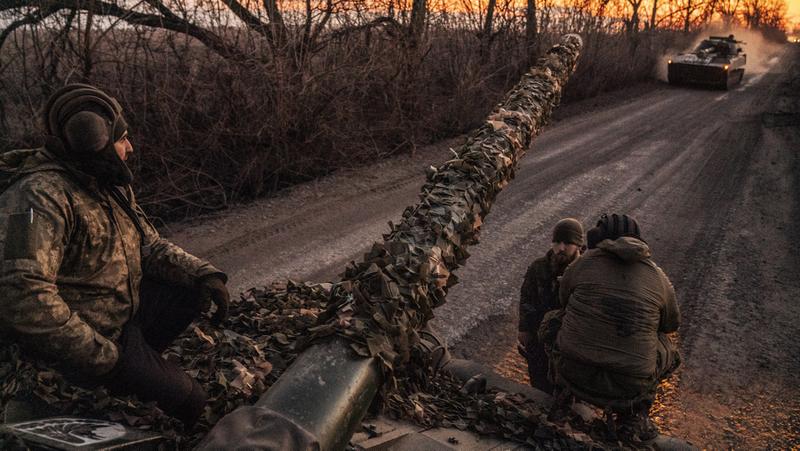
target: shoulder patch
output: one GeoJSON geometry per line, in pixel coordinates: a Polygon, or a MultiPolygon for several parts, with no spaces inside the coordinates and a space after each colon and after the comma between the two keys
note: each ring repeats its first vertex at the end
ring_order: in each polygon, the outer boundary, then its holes
{"type": "Polygon", "coordinates": [[[4,260],[29,259],[35,259],[37,250],[41,247],[42,241],[46,227],[41,218],[31,208],[25,212],[21,213],[10,214],[8,218],[6,235],[4,245],[4,260]]]}

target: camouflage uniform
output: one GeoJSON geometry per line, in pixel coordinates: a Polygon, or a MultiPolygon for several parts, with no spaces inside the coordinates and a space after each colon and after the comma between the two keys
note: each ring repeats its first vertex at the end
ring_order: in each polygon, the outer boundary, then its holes
{"type": "Polygon", "coordinates": [[[120,335],[123,326],[132,319],[139,307],[142,279],[146,278],[195,291],[200,278],[214,274],[226,281],[225,275],[208,263],[189,254],[161,237],[137,204],[130,188],[103,187],[93,178],[65,164],[45,148],[13,151],[0,155],[0,266],[0,333],[17,342],[30,352],[53,363],[66,372],[92,378],[108,373],[118,360],[118,349],[114,342],[120,335]]]}
{"type": "Polygon", "coordinates": [[[559,278],[566,266],[554,271],[554,253],[551,248],[546,255],[533,261],[527,270],[521,290],[519,305],[519,318],[518,331],[528,333],[529,338],[524,354],[528,364],[528,372],[532,386],[548,393],[552,392],[553,387],[548,377],[548,357],[543,344],[537,339],[537,332],[546,313],[561,308],[558,300],[559,286],[559,278]]]}

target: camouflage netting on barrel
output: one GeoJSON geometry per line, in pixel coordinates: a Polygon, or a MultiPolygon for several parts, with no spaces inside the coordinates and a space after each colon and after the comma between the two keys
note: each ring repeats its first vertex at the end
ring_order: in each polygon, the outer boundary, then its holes
{"type": "Polygon", "coordinates": [[[392,390],[394,369],[410,360],[410,351],[419,340],[418,333],[433,316],[433,309],[444,303],[448,288],[458,283],[454,271],[464,264],[469,255],[466,247],[477,243],[481,225],[496,197],[514,176],[517,165],[530,146],[532,139],[548,121],[552,110],[559,103],[561,91],[574,70],[582,44],[579,35],[565,35],[560,44],[551,48],[508,94],[489,116],[483,125],[472,133],[451,159],[437,168],[428,168],[426,182],[421,189],[419,203],[406,209],[399,224],[390,224],[390,232],[365,255],[363,262],[348,266],[343,282],[334,289],[332,305],[321,320],[324,324],[312,329],[316,337],[337,333],[351,340],[353,348],[359,355],[377,357],[382,362],[389,384],[384,384],[384,390],[392,390]]]}

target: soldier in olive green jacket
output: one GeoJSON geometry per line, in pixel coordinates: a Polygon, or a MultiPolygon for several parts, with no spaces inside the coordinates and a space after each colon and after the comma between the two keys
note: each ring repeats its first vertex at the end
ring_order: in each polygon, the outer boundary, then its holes
{"type": "Polygon", "coordinates": [[[44,120],[48,137],[44,148],[10,151],[0,156],[0,337],[20,345],[25,352],[56,367],[76,383],[92,385],[103,384],[116,393],[133,393],[146,400],[155,400],[164,411],[190,424],[202,413],[206,398],[204,390],[179,368],[159,355],[212,301],[217,305],[215,320],[225,319],[229,297],[225,284],[227,276],[213,266],[160,237],[135,200],[130,185],[132,176],[124,160],[133,152],[118,102],[89,85],[70,85],[56,92],[45,107],[44,120]]]}
{"type": "Polygon", "coordinates": [[[587,231],[588,251],[564,272],[558,297],[565,310],[552,355],[557,385],[583,400],[618,412],[621,430],[642,440],[653,438],[657,433],[648,416],[658,384],[680,365],[680,356],[667,334],[677,331],[681,320],[674,290],[667,276],[652,260],[649,246],[642,240],[637,222],[628,215],[602,215],[596,227],[587,231]]]}

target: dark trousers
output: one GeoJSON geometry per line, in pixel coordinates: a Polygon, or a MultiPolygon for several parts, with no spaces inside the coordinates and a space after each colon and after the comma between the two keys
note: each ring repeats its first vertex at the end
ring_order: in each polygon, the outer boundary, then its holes
{"type": "Polygon", "coordinates": [[[187,327],[199,315],[201,306],[197,292],[146,279],[142,283],[140,293],[140,306],[132,321],[125,325],[119,344],[121,351],[120,359],[107,384],[114,394],[135,394],[141,399],[147,401],[153,400],[168,414],[180,419],[187,425],[193,424],[202,412],[206,397],[204,390],[176,364],[163,358],[161,354],[187,327]]]}
{"type": "Polygon", "coordinates": [[[552,394],[554,387],[548,376],[549,368],[549,357],[545,351],[544,346],[535,339],[531,339],[526,347],[520,349],[527,362],[529,375],[531,386],[548,394],[552,394]]]}
{"type": "Polygon", "coordinates": [[[145,340],[150,347],[160,354],[199,316],[201,307],[197,290],[188,289],[145,278],[142,282],[140,290],[140,303],[139,308],[131,323],[140,329],[145,340]]]}

